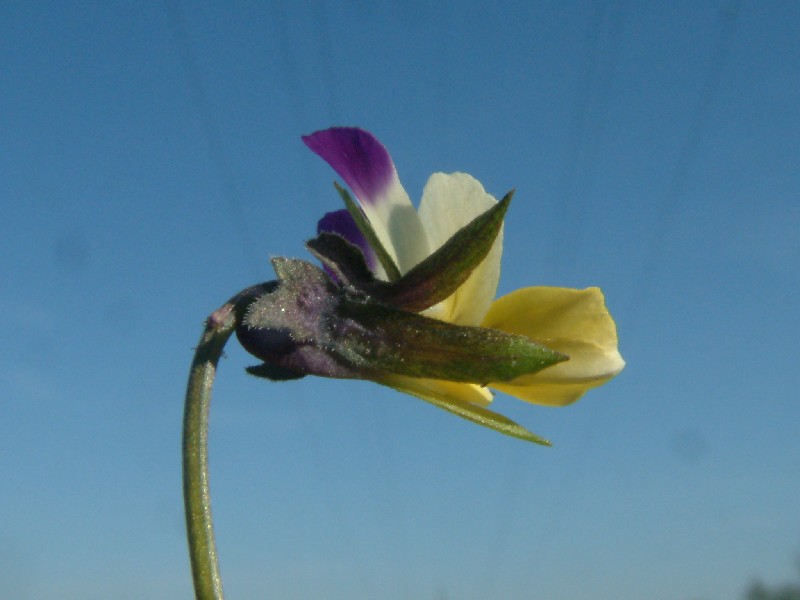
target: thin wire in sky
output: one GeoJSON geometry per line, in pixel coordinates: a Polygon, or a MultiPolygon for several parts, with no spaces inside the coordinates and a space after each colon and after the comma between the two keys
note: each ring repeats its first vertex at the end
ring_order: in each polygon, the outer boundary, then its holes
{"type": "MultiPolygon", "coordinates": [[[[307,98],[323,99],[328,122],[313,125],[322,127],[345,124],[338,121],[342,115],[340,97],[336,84],[336,53],[326,3],[322,0],[315,0],[311,5],[310,26],[313,33],[309,40],[315,47],[307,60],[314,59],[317,65],[304,64],[302,57],[295,50],[297,42],[290,34],[292,25],[286,8],[292,3],[276,2],[272,5],[273,34],[278,42],[278,60],[282,73],[296,129],[307,127],[307,98]],[[302,87],[309,80],[302,73],[320,73],[320,84],[312,91],[302,87]]],[[[387,563],[395,566],[393,587],[405,596],[409,595],[411,581],[405,566],[411,562],[409,558],[412,553],[408,537],[403,534],[403,528],[389,527],[392,523],[407,522],[407,507],[401,502],[402,494],[387,492],[398,487],[397,448],[391,444],[391,436],[366,436],[364,442],[369,448],[369,455],[378,465],[374,473],[380,473],[380,480],[375,480],[376,493],[368,497],[372,507],[371,514],[380,516],[370,526],[383,529],[381,550],[385,555],[387,563]]],[[[341,487],[331,475],[330,463],[331,455],[327,448],[318,448],[318,436],[311,435],[308,442],[316,448],[317,465],[328,491],[328,497],[342,499],[341,487]]],[[[370,418],[381,422],[380,430],[390,429],[387,413],[374,405],[370,418]]],[[[341,524],[343,538],[348,536],[347,528],[353,525],[346,507],[336,513],[341,524]]],[[[305,180],[305,195],[310,198],[315,187],[305,180]]],[[[304,151],[303,158],[307,160],[318,160],[304,151]]],[[[370,18],[379,18],[373,13],[370,18]]]]}
{"type": "Polygon", "coordinates": [[[212,162],[216,168],[222,184],[222,192],[236,239],[241,245],[244,257],[251,266],[253,277],[258,278],[261,271],[261,263],[254,238],[247,223],[237,182],[224,149],[223,137],[217,120],[211,107],[181,10],[175,0],[164,0],[167,17],[178,51],[189,91],[197,110],[212,162]]]}
{"type": "Polygon", "coordinates": [[[579,186],[578,179],[584,179],[591,143],[589,136],[591,110],[601,58],[602,23],[610,5],[604,2],[595,2],[586,33],[578,69],[578,87],[573,111],[567,128],[566,137],[567,144],[564,164],[557,181],[554,204],[558,207],[558,216],[556,225],[553,229],[555,238],[550,245],[552,249],[545,264],[565,266],[573,262],[577,245],[576,240],[583,210],[582,201],[576,202],[576,191],[579,186]],[[563,240],[571,240],[570,244],[564,245],[563,240]],[[564,256],[566,251],[571,256],[564,256]]]}
{"type": "Polygon", "coordinates": [[[591,18],[592,25],[587,32],[579,70],[581,74],[576,102],[568,135],[568,146],[564,166],[557,183],[555,204],[558,208],[558,222],[554,230],[556,236],[551,245],[552,253],[547,263],[557,265],[565,272],[570,273],[584,252],[583,236],[587,225],[587,215],[592,213],[592,204],[597,202],[590,191],[599,167],[598,157],[602,151],[610,101],[613,90],[622,42],[624,38],[628,3],[621,0],[615,3],[597,2],[591,18]]]}
{"type": "MultiPolygon", "coordinates": [[[[718,95],[719,85],[734,37],[739,1],[722,5],[718,13],[721,30],[707,70],[686,138],[676,163],[670,183],[660,208],[654,232],[649,237],[641,274],[637,280],[639,284],[633,295],[633,305],[628,312],[631,324],[637,318],[636,310],[646,298],[663,254],[669,233],[682,209],[682,202],[687,183],[697,156],[697,151],[718,95]]],[[[581,460],[577,469],[564,474],[563,480],[559,482],[546,526],[539,536],[540,543],[544,546],[557,534],[561,516],[567,508],[569,499],[576,489],[575,481],[584,471],[585,460],[581,460]]],[[[576,163],[580,159],[581,137],[586,126],[584,117],[579,115],[574,118],[572,152],[576,163]]],[[[579,438],[585,449],[589,448],[594,436],[594,429],[588,429],[579,438]]],[[[564,172],[573,178],[577,176],[577,167],[569,166],[564,172]]],[[[585,111],[589,103],[582,101],[578,103],[578,111],[585,111]]],[[[535,567],[542,569],[544,557],[535,567]]],[[[572,192],[568,181],[563,189],[572,192]]],[[[587,48],[595,46],[589,37],[587,48]]],[[[593,72],[585,68],[588,78],[593,72]]],[[[565,200],[570,201],[571,197],[567,195],[565,200]]],[[[602,17],[602,11],[595,16],[602,17]]],[[[581,90],[588,90],[585,84],[581,90]]]]}
{"type": "Polygon", "coordinates": [[[330,121],[327,125],[343,125],[338,122],[342,113],[337,89],[336,80],[335,48],[332,42],[331,28],[324,0],[316,0],[313,4],[315,9],[313,15],[314,37],[317,41],[317,58],[321,67],[322,85],[322,90],[326,99],[326,113],[330,121]]]}
{"type": "MultiPolygon", "coordinates": [[[[590,182],[597,168],[595,163],[605,126],[605,119],[626,21],[628,6],[626,1],[612,3],[597,1],[590,14],[578,66],[579,80],[576,99],[567,135],[568,139],[565,162],[557,184],[556,204],[559,208],[559,216],[551,246],[554,250],[546,264],[556,264],[569,272],[580,254],[580,233],[577,229],[590,198],[577,198],[577,190],[584,184],[590,182]],[[563,244],[566,239],[572,240],[570,244],[563,244]]],[[[506,507],[494,529],[496,536],[493,546],[489,550],[474,599],[497,597],[497,585],[502,579],[508,544],[507,540],[515,530],[515,523],[524,504],[520,499],[520,482],[525,479],[523,462],[518,455],[509,467],[508,487],[502,505],[506,507]]],[[[576,468],[562,474],[561,479],[553,485],[554,492],[552,504],[545,512],[549,517],[536,537],[538,542],[544,548],[558,532],[560,521],[576,488],[576,481],[583,473],[585,457],[576,468]]],[[[582,435],[577,437],[581,445],[581,455],[586,457],[593,441],[593,429],[587,425],[582,435]]]]}
{"type": "MultiPolygon", "coordinates": [[[[253,275],[258,279],[262,270],[258,250],[246,218],[238,185],[224,148],[222,132],[210,104],[186,26],[184,17],[176,0],[164,0],[168,19],[180,56],[187,84],[201,122],[212,161],[216,167],[222,183],[223,194],[234,233],[248,262],[252,265],[253,275]]],[[[289,25],[282,3],[273,4],[272,24],[278,39],[279,55],[269,59],[280,63],[284,76],[284,85],[290,98],[287,103],[299,137],[305,118],[305,109],[297,73],[302,72],[296,60],[287,31],[289,25]]],[[[332,475],[329,463],[325,462],[326,453],[315,440],[320,438],[311,432],[314,426],[313,420],[306,422],[307,447],[314,450],[310,455],[316,471],[313,478],[326,490],[323,495],[327,500],[323,506],[329,508],[330,522],[341,524],[340,533],[342,539],[346,544],[349,533],[344,510],[335,510],[330,498],[341,498],[341,493],[334,493],[341,487],[332,475]]],[[[335,98],[334,90],[329,91],[330,98],[335,98]]],[[[306,183],[307,193],[311,187],[306,183]]]]}
{"type": "MultiPolygon", "coordinates": [[[[272,3],[270,15],[271,32],[277,43],[275,61],[281,72],[292,121],[299,132],[310,133],[302,130],[308,126],[307,107],[309,99],[324,98],[327,105],[325,111],[331,121],[340,116],[340,105],[335,76],[336,54],[324,1],[317,0],[312,4],[310,17],[313,34],[310,38],[296,38],[291,35],[292,28],[299,25],[290,19],[297,14],[286,10],[292,4],[279,1],[272,3]],[[313,57],[317,64],[303,64],[303,56],[295,50],[298,39],[309,39],[315,45],[313,57]],[[319,72],[322,82],[312,91],[303,88],[309,79],[301,74],[319,72]]],[[[408,539],[400,539],[390,531],[389,524],[404,519],[405,509],[398,500],[399,494],[383,493],[388,486],[397,486],[398,477],[395,455],[386,438],[378,440],[372,438],[364,441],[372,444],[370,454],[375,461],[380,461],[381,485],[369,499],[372,504],[372,514],[381,516],[371,527],[382,527],[384,532],[381,551],[385,552],[387,562],[396,566],[394,588],[408,596],[409,574],[403,566],[409,564],[408,539]]],[[[321,485],[325,487],[331,514],[340,526],[340,534],[346,543],[352,521],[346,506],[341,506],[341,486],[336,478],[331,475],[331,455],[328,449],[319,447],[318,440],[320,436],[313,435],[314,422],[307,424],[309,446],[314,448],[313,456],[321,485]]],[[[311,198],[315,188],[307,179],[303,183],[305,196],[311,198]]],[[[303,149],[303,160],[318,160],[303,149]]],[[[330,122],[313,125],[323,127],[343,123],[330,122]]],[[[371,418],[380,420],[383,416],[372,413],[371,418]]]]}
{"type": "Polygon", "coordinates": [[[685,194],[688,182],[692,174],[699,146],[706,131],[708,122],[719,94],[720,83],[735,36],[740,6],[740,0],[723,3],[718,12],[719,31],[716,44],[711,55],[708,68],[691,119],[687,134],[678,156],[671,178],[656,216],[655,225],[642,253],[644,257],[640,273],[636,279],[638,285],[632,295],[630,305],[627,312],[630,327],[634,327],[663,261],[670,232],[674,228],[677,216],[684,210],[685,194]]]}

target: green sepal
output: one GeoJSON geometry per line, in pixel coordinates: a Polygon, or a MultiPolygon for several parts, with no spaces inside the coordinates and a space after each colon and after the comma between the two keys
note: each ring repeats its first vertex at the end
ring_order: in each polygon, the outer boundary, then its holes
{"type": "Polygon", "coordinates": [[[377,257],[383,267],[389,281],[395,281],[400,278],[400,271],[391,256],[381,243],[377,235],[366,217],[357,203],[353,201],[348,192],[342,187],[338,183],[334,182],[334,186],[342,198],[349,213],[353,219],[357,227],[365,238],[377,257]]]}
{"type": "Polygon", "coordinates": [[[345,297],[337,304],[334,322],[339,325],[329,331],[329,340],[344,360],[360,369],[377,373],[391,373],[410,377],[435,379],[484,385],[494,382],[510,381],[522,375],[532,374],[569,358],[565,355],[551,350],[534,342],[528,337],[488,328],[461,326],[376,304],[345,297]]]}
{"type": "Polygon", "coordinates": [[[369,270],[360,249],[337,234],[323,233],[306,243],[310,251],[332,271],[346,286],[365,294],[375,301],[404,311],[420,312],[447,298],[463,284],[478,265],[485,259],[500,231],[508,206],[513,195],[512,190],[497,204],[474,219],[458,231],[433,253],[397,280],[389,283],[376,279],[369,270]]]}
{"type": "Polygon", "coordinates": [[[514,192],[513,190],[505,195],[502,200],[457,231],[447,242],[408,272],[392,286],[391,300],[390,304],[407,311],[419,312],[434,305],[448,297],[460,287],[487,256],[501,229],[505,215],[514,192]]]}
{"type": "Polygon", "coordinates": [[[412,395],[440,408],[467,420],[505,435],[546,446],[552,446],[550,441],[528,430],[504,416],[482,407],[458,400],[452,399],[444,399],[423,394],[416,390],[412,390],[393,383],[383,383],[401,392],[412,395]]]}

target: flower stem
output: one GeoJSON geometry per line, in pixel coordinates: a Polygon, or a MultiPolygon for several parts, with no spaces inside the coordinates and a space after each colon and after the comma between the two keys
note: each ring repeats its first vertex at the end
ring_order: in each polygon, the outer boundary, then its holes
{"type": "Polygon", "coordinates": [[[208,428],[211,393],[218,362],[227,341],[235,329],[238,316],[243,308],[258,294],[271,289],[268,284],[262,284],[243,291],[209,316],[192,362],[185,400],[182,446],[183,470],[183,489],[189,552],[196,599],[201,600],[223,600],[223,594],[212,521],[208,461],[208,428]]]}

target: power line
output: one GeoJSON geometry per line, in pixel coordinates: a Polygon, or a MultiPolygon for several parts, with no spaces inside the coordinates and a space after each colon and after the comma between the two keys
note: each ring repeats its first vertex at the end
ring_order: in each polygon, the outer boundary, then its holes
{"type": "Polygon", "coordinates": [[[260,276],[262,262],[247,221],[237,182],[224,149],[223,138],[219,124],[211,107],[185,24],[183,15],[176,0],[164,0],[168,22],[174,37],[189,91],[197,110],[212,162],[216,168],[222,184],[222,194],[228,209],[228,213],[235,235],[242,247],[242,251],[256,278],[260,276]]]}
{"type": "MultiPolygon", "coordinates": [[[[335,59],[336,55],[325,2],[318,0],[314,2],[312,14],[314,35],[302,39],[316,40],[315,54],[309,53],[307,60],[315,60],[322,80],[319,87],[313,90],[313,97],[302,86],[308,80],[298,75],[310,71],[308,64],[304,64],[303,57],[295,50],[298,38],[291,35],[294,13],[289,13],[287,8],[295,5],[282,1],[272,3],[269,22],[272,36],[276,41],[275,65],[280,68],[283,80],[283,87],[288,97],[289,110],[296,129],[308,127],[308,97],[324,98],[326,102],[325,112],[328,116],[338,118],[341,113],[339,97],[336,87],[335,59]]],[[[384,533],[381,551],[386,552],[387,562],[396,567],[394,587],[407,596],[409,587],[409,576],[403,565],[408,564],[408,545],[390,530],[389,524],[403,518],[406,511],[395,495],[379,493],[386,488],[386,481],[398,485],[397,466],[395,459],[396,454],[388,444],[388,438],[378,440],[370,436],[365,442],[371,444],[372,456],[381,461],[380,468],[383,486],[369,498],[375,514],[383,516],[378,522],[384,533]]],[[[327,448],[320,448],[317,442],[318,436],[309,435],[309,445],[315,449],[314,458],[320,482],[326,489],[332,513],[336,513],[342,536],[347,538],[352,522],[346,509],[336,510],[335,503],[341,500],[341,486],[336,478],[331,477],[330,454],[327,448]]],[[[313,187],[307,179],[302,182],[308,197],[313,197],[313,187]]],[[[379,414],[372,413],[369,417],[375,419],[386,418],[384,413],[379,414]]],[[[316,423],[308,423],[308,431],[314,430],[316,423]]],[[[382,429],[391,429],[384,421],[382,429]]]]}
{"type": "MultiPolygon", "coordinates": [[[[605,118],[626,20],[627,4],[624,0],[613,4],[597,1],[589,17],[578,69],[580,77],[575,105],[567,133],[567,148],[565,162],[557,183],[556,200],[559,211],[559,220],[554,233],[555,239],[551,246],[554,250],[545,264],[571,268],[580,253],[580,233],[572,225],[580,223],[589,198],[576,198],[579,183],[590,182],[596,169],[595,154],[605,126],[605,118]],[[563,241],[568,239],[572,242],[565,247],[563,241]]],[[[519,517],[522,506],[519,488],[525,466],[518,456],[509,468],[508,484],[504,502],[498,502],[506,507],[494,530],[498,533],[484,566],[484,574],[476,588],[475,598],[497,597],[497,583],[502,580],[502,570],[507,553],[508,539],[514,531],[513,521],[519,517]]],[[[567,508],[569,498],[574,491],[577,479],[582,475],[585,460],[594,438],[593,429],[587,425],[581,440],[579,468],[565,473],[555,485],[550,507],[544,512],[550,516],[537,536],[539,546],[546,547],[559,531],[561,516],[567,508]]],[[[535,568],[540,568],[544,557],[535,568]]]]}
{"type": "MultiPolygon", "coordinates": [[[[556,185],[555,204],[558,208],[558,221],[554,230],[554,242],[550,244],[552,249],[545,264],[552,265],[567,265],[573,262],[576,251],[576,237],[579,233],[576,226],[580,221],[584,208],[583,204],[577,207],[575,197],[582,165],[588,163],[587,153],[590,142],[588,133],[592,99],[601,53],[600,49],[602,22],[610,5],[604,2],[596,2],[585,35],[585,39],[578,70],[579,74],[575,105],[567,128],[566,137],[567,145],[564,164],[556,185]],[[563,240],[570,240],[570,244],[564,245],[563,240]],[[565,251],[571,255],[565,257],[565,251]]],[[[585,167],[582,174],[586,174],[585,167]]]]}
{"type": "Polygon", "coordinates": [[[644,258],[639,276],[635,279],[638,283],[638,293],[634,292],[627,312],[630,324],[635,324],[649,293],[662,262],[661,260],[669,233],[673,229],[677,217],[683,210],[687,185],[697,158],[698,149],[706,130],[711,113],[718,96],[721,79],[735,35],[740,5],[740,0],[735,0],[722,5],[717,13],[720,29],[716,45],[713,50],[698,100],[692,115],[687,135],[681,148],[667,189],[657,214],[654,229],[648,240],[643,252],[644,258]]]}

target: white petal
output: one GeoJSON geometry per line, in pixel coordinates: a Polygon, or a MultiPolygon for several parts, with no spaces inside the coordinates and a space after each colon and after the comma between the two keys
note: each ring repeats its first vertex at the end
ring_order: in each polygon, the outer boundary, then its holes
{"type": "MultiPolygon", "coordinates": [[[[480,183],[468,174],[460,173],[447,174],[435,173],[430,178],[425,187],[419,209],[419,214],[433,251],[441,246],[462,227],[497,203],[496,199],[486,192],[480,183]]],[[[425,313],[429,316],[461,325],[480,325],[495,295],[499,279],[503,232],[502,228],[493,246],[486,258],[473,272],[464,284],[451,296],[425,313]]]]}

